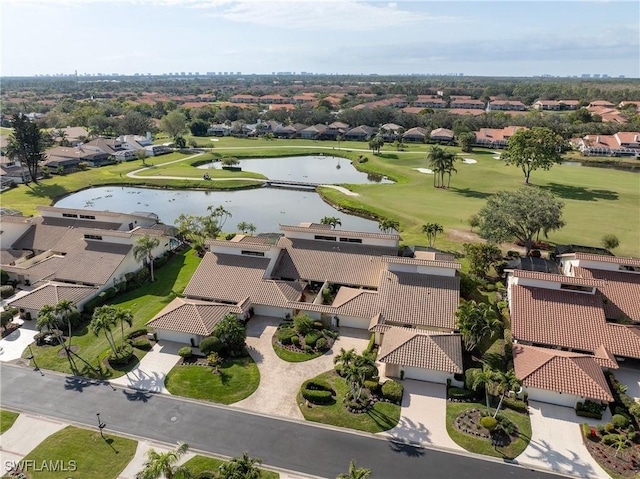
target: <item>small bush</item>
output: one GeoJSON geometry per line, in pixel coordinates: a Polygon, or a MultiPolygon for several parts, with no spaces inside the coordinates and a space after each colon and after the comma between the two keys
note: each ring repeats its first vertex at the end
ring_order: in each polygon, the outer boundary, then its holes
{"type": "Polygon", "coordinates": [[[301,335],[305,335],[310,332],[313,328],[314,322],[308,315],[305,314],[294,317],[293,321],[294,325],[294,329],[301,335]]]}
{"type": "Polygon", "coordinates": [[[607,434],[602,437],[602,443],[606,445],[610,446],[616,443],[620,439],[620,435],[618,434],[607,434]]]}
{"type": "Polygon", "coordinates": [[[10,279],[9,273],[3,270],[0,270],[0,284],[2,285],[7,285],[10,279]]]}
{"type": "Polygon", "coordinates": [[[334,393],[333,390],[329,384],[323,381],[311,379],[304,382],[301,388],[301,393],[304,398],[310,402],[316,404],[324,404],[331,402],[334,393]]]}
{"type": "Polygon", "coordinates": [[[277,331],[277,338],[280,343],[284,345],[289,345],[292,341],[292,337],[297,335],[296,330],[289,328],[283,328],[277,331]]]}
{"type": "Polygon", "coordinates": [[[591,429],[587,422],[583,423],[581,423],[581,429],[584,437],[588,438],[591,437],[591,429]]]}
{"type": "Polygon", "coordinates": [[[0,297],[3,298],[7,298],[13,296],[15,293],[15,289],[13,286],[9,285],[4,285],[0,286],[0,297]]]}
{"type": "Polygon", "coordinates": [[[316,346],[317,341],[321,338],[322,338],[322,334],[318,331],[315,330],[310,332],[305,335],[305,344],[311,348],[315,348],[316,346]]]}
{"type": "Polygon", "coordinates": [[[14,315],[12,312],[8,311],[3,311],[0,315],[0,326],[4,327],[7,324],[13,319],[14,315]]]}
{"type": "Polygon", "coordinates": [[[372,333],[366,348],[365,351],[366,352],[372,352],[375,346],[375,333],[372,333]]]}
{"type": "Polygon", "coordinates": [[[201,352],[205,357],[214,352],[217,353],[221,352],[224,346],[220,340],[215,336],[210,336],[203,339],[200,343],[199,348],[201,352]]]}
{"type": "Polygon", "coordinates": [[[300,339],[298,335],[295,335],[291,337],[291,342],[294,346],[299,347],[300,345],[300,339]]]}
{"type": "Polygon", "coordinates": [[[324,329],[324,325],[322,321],[314,321],[313,324],[313,328],[317,330],[321,330],[324,329]]]}
{"type": "Polygon", "coordinates": [[[215,479],[218,477],[216,472],[214,471],[201,471],[196,477],[196,479],[215,479]]]}
{"type": "Polygon", "coordinates": [[[371,393],[375,394],[379,391],[380,387],[380,385],[379,381],[371,380],[365,380],[364,385],[365,388],[370,389],[371,393]]]}
{"type": "Polygon", "coordinates": [[[126,365],[131,361],[134,356],[132,345],[127,344],[122,348],[118,349],[117,353],[115,355],[112,351],[108,357],[108,360],[111,365],[126,365]]]}
{"type": "Polygon", "coordinates": [[[145,328],[139,328],[141,329],[136,329],[129,332],[126,336],[127,339],[132,339],[143,335],[146,337],[147,332],[149,331],[145,328]]]}
{"type": "Polygon", "coordinates": [[[151,349],[151,344],[147,338],[146,337],[144,338],[140,338],[135,340],[131,343],[134,348],[147,351],[151,349]]]}
{"type": "Polygon", "coordinates": [[[503,407],[516,411],[516,412],[527,413],[528,409],[527,405],[524,401],[517,399],[505,397],[503,400],[503,407]]]}
{"type": "Polygon", "coordinates": [[[400,403],[403,395],[403,385],[397,381],[391,380],[387,380],[382,386],[381,390],[384,398],[391,402],[396,403],[400,403]]]}
{"type": "Polygon", "coordinates": [[[485,416],[480,419],[480,423],[482,427],[491,431],[497,427],[498,423],[497,419],[496,419],[491,416],[485,416]]]}
{"type": "Polygon", "coordinates": [[[620,414],[616,414],[612,416],[612,422],[616,429],[623,429],[629,426],[630,422],[629,419],[624,416],[620,414]]]}
{"type": "Polygon", "coordinates": [[[611,433],[611,432],[615,431],[615,426],[610,422],[609,422],[605,424],[605,430],[607,433],[611,433]]]}
{"type": "Polygon", "coordinates": [[[336,372],[340,377],[344,377],[344,373],[343,366],[342,364],[337,364],[333,367],[336,372]]]}
{"type": "Polygon", "coordinates": [[[318,339],[316,343],[316,349],[319,351],[326,351],[328,348],[328,343],[326,338],[322,337],[318,339]]]}
{"type": "Polygon", "coordinates": [[[184,359],[188,359],[192,357],[193,353],[191,347],[187,346],[185,346],[178,351],[178,355],[184,359]]]}
{"type": "Polygon", "coordinates": [[[307,345],[305,345],[304,348],[305,353],[311,354],[312,352],[313,354],[313,348],[311,346],[307,345]]]}
{"type": "Polygon", "coordinates": [[[636,431],[632,431],[627,436],[629,440],[637,444],[638,443],[640,443],[640,432],[636,431]]]}
{"type": "Polygon", "coordinates": [[[471,399],[475,394],[473,391],[456,387],[449,387],[448,390],[448,394],[450,398],[455,399],[471,399]]]}

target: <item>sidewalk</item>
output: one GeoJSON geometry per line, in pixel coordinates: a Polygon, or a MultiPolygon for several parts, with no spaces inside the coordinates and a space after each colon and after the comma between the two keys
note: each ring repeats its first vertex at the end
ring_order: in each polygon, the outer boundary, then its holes
{"type": "Polygon", "coordinates": [[[49,436],[68,426],[67,424],[48,419],[35,417],[24,414],[20,414],[11,428],[7,430],[4,434],[0,435],[0,463],[4,465],[11,461],[20,461],[45,439],[49,436]]]}

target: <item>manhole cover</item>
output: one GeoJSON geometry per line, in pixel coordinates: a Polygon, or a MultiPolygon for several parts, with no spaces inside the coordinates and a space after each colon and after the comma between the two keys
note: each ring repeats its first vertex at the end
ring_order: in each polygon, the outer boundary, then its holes
{"type": "Polygon", "coordinates": [[[177,421],[177,417],[176,416],[172,416],[170,419],[171,422],[173,422],[177,421]]]}

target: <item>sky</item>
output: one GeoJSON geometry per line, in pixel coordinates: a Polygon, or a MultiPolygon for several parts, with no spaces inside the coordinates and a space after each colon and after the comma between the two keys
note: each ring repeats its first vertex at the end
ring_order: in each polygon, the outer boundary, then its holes
{"type": "Polygon", "coordinates": [[[269,74],[273,72],[307,72],[335,74],[439,74],[462,73],[466,76],[517,76],[602,74],[640,78],[640,2],[631,0],[505,1],[458,1],[270,0],[0,0],[1,42],[0,76],[29,76],[38,74],[109,73],[232,72],[269,74]]]}

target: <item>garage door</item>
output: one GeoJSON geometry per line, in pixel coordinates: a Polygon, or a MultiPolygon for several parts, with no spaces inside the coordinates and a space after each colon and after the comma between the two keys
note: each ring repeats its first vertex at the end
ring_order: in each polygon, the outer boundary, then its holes
{"type": "Polygon", "coordinates": [[[404,373],[405,371],[404,377],[407,379],[413,379],[417,380],[433,382],[437,383],[446,384],[447,378],[452,377],[448,373],[412,367],[403,367],[404,373]]]}
{"type": "Polygon", "coordinates": [[[366,319],[344,316],[339,316],[339,327],[348,327],[362,329],[368,329],[370,319],[366,319]]]}
{"type": "Polygon", "coordinates": [[[261,305],[253,305],[254,313],[258,315],[275,317],[284,319],[287,312],[291,314],[291,310],[285,310],[281,308],[267,306],[261,305]]]}
{"type": "Polygon", "coordinates": [[[581,400],[579,397],[568,394],[563,394],[541,389],[533,388],[527,388],[528,398],[532,400],[569,407],[575,407],[577,401],[581,400]]]}
{"type": "Polygon", "coordinates": [[[158,340],[170,341],[175,342],[182,343],[189,346],[192,337],[196,346],[199,345],[200,337],[196,335],[192,335],[185,333],[178,332],[158,329],[156,331],[158,340]]]}

